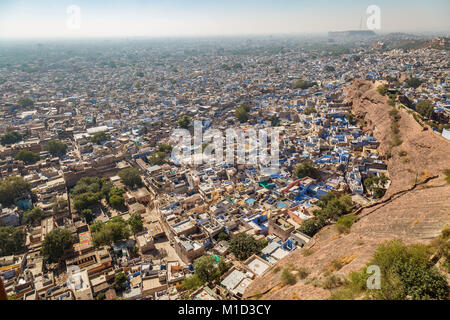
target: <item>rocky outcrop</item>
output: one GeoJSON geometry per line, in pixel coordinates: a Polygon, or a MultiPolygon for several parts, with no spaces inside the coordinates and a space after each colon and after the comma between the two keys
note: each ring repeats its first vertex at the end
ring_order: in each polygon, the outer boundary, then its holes
{"type": "Polygon", "coordinates": [[[391,148],[391,121],[388,114],[392,107],[386,103],[386,98],[376,93],[376,85],[362,80],[355,80],[346,90],[348,103],[352,104],[353,114],[366,120],[367,124],[364,130],[371,132],[380,142],[380,149],[383,154],[391,153],[392,157],[388,161],[388,169],[392,183],[385,196],[385,200],[395,194],[390,201],[361,211],[361,218],[353,225],[349,234],[338,235],[333,225],[326,227],[317,234],[306,248],[299,249],[279,262],[264,276],[255,280],[246,291],[244,298],[275,299],[327,299],[331,292],[321,286],[329,271],[336,275],[346,275],[363,267],[372,256],[376,247],[385,240],[400,239],[407,243],[428,243],[430,239],[438,236],[443,227],[450,222],[450,186],[444,180],[443,170],[450,168],[450,142],[429,130],[424,130],[405,109],[400,109],[401,118],[399,122],[401,136],[403,141],[401,145],[391,148]],[[307,268],[310,273],[307,278],[292,285],[282,286],[280,280],[281,270],[288,268],[307,268]],[[414,184],[424,180],[425,183],[411,189],[414,184]],[[406,156],[401,156],[399,151],[406,151],[406,156]],[[433,176],[439,176],[434,179],[425,179],[433,176]]]}

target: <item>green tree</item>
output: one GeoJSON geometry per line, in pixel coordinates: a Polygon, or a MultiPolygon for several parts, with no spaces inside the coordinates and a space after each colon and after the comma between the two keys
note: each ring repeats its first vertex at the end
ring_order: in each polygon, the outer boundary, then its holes
{"type": "Polygon", "coordinates": [[[71,248],[74,242],[74,239],[71,233],[68,229],[58,228],[53,230],[46,235],[42,244],[41,252],[44,259],[47,263],[53,263],[60,262],[60,259],[64,256],[65,252],[71,248]]]}
{"type": "Polygon", "coordinates": [[[305,115],[309,115],[313,113],[317,113],[317,111],[314,107],[308,106],[310,107],[306,107],[304,111],[304,113],[305,115]]]}
{"type": "Polygon", "coordinates": [[[190,125],[191,121],[191,120],[188,116],[184,116],[182,119],[178,120],[178,124],[181,128],[188,129],[190,125]]]}
{"type": "Polygon", "coordinates": [[[0,137],[0,142],[2,145],[13,144],[18,142],[22,140],[22,138],[21,134],[16,131],[10,131],[5,134],[1,136],[0,137]]]}
{"type": "Polygon", "coordinates": [[[28,150],[20,150],[15,157],[16,161],[17,160],[23,161],[27,165],[36,163],[40,158],[39,154],[33,152],[28,150]]]}
{"type": "Polygon", "coordinates": [[[25,242],[26,236],[25,232],[18,228],[12,227],[6,227],[0,226],[0,256],[6,256],[14,254],[19,252],[23,249],[25,242]]]}
{"type": "Polygon", "coordinates": [[[412,78],[407,79],[405,82],[405,87],[410,88],[414,88],[414,89],[420,86],[421,85],[423,81],[420,79],[412,77],[412,78]]]}
{"type": "Polygon", "coordinates": [[[94,205],[95,205],[99,204],[102,197],[101,193],[97,192],[97,193],[90,192],[86,192],[75,196],[74,195],[73,202],[75,209],[80,211],[84,209],[86,209],[94,205]]]}
{"type": "Polygon", "coordinates": [[[229,269],[229,265],[222,259],[224,258],[219,258],[219,261],[217,262],[215,257],[206,255],[199,258],[194,261],[194,266],[195,274],[202,283],[209,282],[219,279],[221,275],[229,269]]]}
{"type": "Polygon", "coordinates": [[[104,223],[98,222],[97,221],[91,224],[90,228],[93,238],[94,244],[98,247],[104,245],[110,245],[115,242],[121,240],[125,240],[129,238],[130,234],[130,228],[127,222],[121,217],[115,217],[104,223]]]}
{"type": "Polygon", "coordinates": [[[310,219],[304,220],[298,230],[303,233],[311,237],[315,234],[324,226],[321,222],[321,220],[318,220],[314,218],[312,218],[310,219]]]}
{"type": "Polygon", "coordinates": [[[92,210],[90,209],[83,209],[82,211],[81,209],[81,214],[85,219],[88,224],[89,224],[94,220],[95,216],[92,210]]]}
{"type": "Polygon", "coordinates": [[[227,241],[229,238],[229,236],[224,232],[220,232],[217,237],[217,241],[227,241]]]}
{"type": "Polygon", "coordinates": [[[28,108],[34,105],[34,101],[32,99],[28,98],[20,98],[17,103],[21,108],[28,108]]]}
{"type": "Polygon", "coordinates": [[[47,151],[54,156],[61,156],[66,154],[67,148],[68,148],[66,144],[58,140],[51,140],[47,142],[46,147],[47,151]]]}
{"type": "Polygon", "coordinates": [[[116,274],[114,280],[114,287],[117,291],[121,291],[124,289],[124,285],[127,283],[128,279],[124,273],[123,272],[119,272],[121,273],[116,274]]]}
{"type": "Polygon", "coordinates": [[[7,207],[14,203],[14,200],[19,197],[27,195],[31,192],[31,188],[29,184],[21,177],[15,176],[11,176],[0,180],[0,203],[5,207],[7,207]]]}
{"type": "Polygon", "coordinates": [[[43,216],[43,210],[39,207],[35,207],[32,209],[28,210],[24,212],[22,221],[24,225],[25,224],[33,224],[37,222],[40,222],[43,216]]]}
{"type": "Polygon", "coordinates": [[[314,86],[318,84],[315,82],[311,82],[301,79],[296,81],[293,87],[293,89],[302,89],[304,90],[314,86]]]}
{"type": "Polygon", "coordinates": [[[173,149],[171,145],[165,144],[161,144],[158,148],[158,152],[170,153],[172,150],[173,149]]]}
{"type": "Polygon", "coordinates": [[[96,133],[91,137],[91,141],[92,143],[100,145],[101,144],[110,138],[110,136],[103,131],[101,131],[96,133]]]}
{"type": "Polygon", "coordinates": [[[432,299],[445,300],[449,298],[450,289],[446,280],[429,261],[429,249],[424,245],[414,244],[406,246],[401,241],[395,240],[384,243],[378,247],[370,264],[379,265],[381,272],[381,289],[375,292],[375,297],[379,299],[395,300],[400,299],[411,299],[415,300],[432,299]]]}
{"type": "Polygon", "coordinates": [[[132,233],[135,234],[142,231],[143,229],[143,220],[142,216],[138,213],[133,213],[129,219],[128,218],[128,223],[130,226],[132,233]]]}
{"type": "Polygon", "coordinates": [[[236,108],[235,113],[236,118],[242,123],[244,123],[248,121],[249,117],[250,106],[246,104],[243,104],[236,108]]]}
{"type": "Polygon", "coordinates": [[[230,240],[230,251],[234,254],[236,258],[240,260],[244,260],[250,257],[251,255],[259,253],[266,245],[265,241],[257,240],[251,235],[247,234],[243,233],[245,234],[240,234],[230,240]]]}
{"type": "Polygon", "coordinates": [[[195,274],[192,275],[187,277],[186,277],[181,284],[181,287],[179,287],[183,290],[195,290],[202,286],[204,282],[200,280],[198,276],[195,274]]]}
{"type": "Polygon", "coordinates": [[[126,168],[119,171],[118,175],[121,179],[122,182],[127,186],[132,189],[143,186],[143,183],[138,169],[133,167],[129,167],[131,168],[126,168]]]}
{"type": "Polygon", "coordinates": [[[385,95],[387,94],[388,88],[384,85],[379,85],[377,88],[378,93],[384,96],[385,95]]]}
{"type": "Polygon", "coordinates": [[[423,100],[416,104],[416,110],[421,116],[426,117],[429,119],[431,119],[433,115],[434,111],[434,104],[427,100],[423,100]]]}
{"type": "Polygon", "coordinates": [[[328,65],[326,66],[325,66],[324,70],[327,72],[335,72],[335,68],[332,66],[328,65]]]}
{"type": "Polygon", "coordinates": [[[112,208],[113,207],[115,209],[120,209],[124,207],[124,199],[122,196],[118,195],[113,195],[109,198],[109,202],[112,208]]]}
{"type": "Polygon", "coordinates": [[[295,168],[294,175],[299,178],[310,177],[316,179],[320,177],[320,172],[313,165],[310,161],[304,161],[301,163],[295,168]]]}

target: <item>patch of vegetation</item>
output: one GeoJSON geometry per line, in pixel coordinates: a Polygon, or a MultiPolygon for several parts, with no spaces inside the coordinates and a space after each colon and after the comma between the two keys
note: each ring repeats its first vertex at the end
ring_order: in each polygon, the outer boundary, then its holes
{"type": "Polygon", "coordinates": [[[386,191],[385,186],[389,179],[382,172],[379,176],[375,174],[372,173],[368,175],[368,176],[363,182],[363,184],[366,190],[372,194],[374,198],[379,198],[383,197],[386,191]]]}
{"type": "Polygon", "coordinates": [[[143,186],[143,183],[140,174],[139,169],[132,167],[128,168],[126,168],[119,171],[118,175],[121,179],[122,183],[123,183],[128,187],[131,189],[135,189],[143,186]]]}
{"type": "Polygon", "coordinates": [[[353,203],[351,197],[348,195],[341,195],[339,198],[335,193],[330,192],[322,197],[318,204],[321,209],[314,211],[315,218],[310,219],[303,221],[303,222],[298,230],[303,233],[307,234],[308,236],[312,236],[318,232],[321,229],[332,221],[335,220],[344,215],[350,213],[353,208],[353,203]]]}
{"type": "Polygon", "coordinates": [[[317,113],[317,110],[313,107],[309,106],[304,109],[304,113],[305,115],[309,115],[315,113],[317,113]]]}
{"type": "Polygon", "coordinates": [[[416,108],[417,113],[418,113],[423,117],[427,117],[425,118],[431,119],[434,113],[434,104],[427,100],[424,100],[417,103],[416,108]]]}
{"type": "Polygon", "coordinates": [[[312,255],[314,252],[314,250],[310,249],[304,249],[302,252],[303,256],[306,256],[304,257],[312,255]]]}
{"type": "Polygon", "coordinates": [[[312,162],[308,161],[304,161],[297,165],[297,166],[294,171],[294,175],[300,179],[308,176],[309,177],[316,179],[320,177],[320,171],[314,166],[312,162]]]}
{"type": "Polygon", "coordinates": [[[337,288],[343,285],[344,285],[344,281],[338,276],[334,275],[330,275],[323,281],[322,286],[324,289],[328,289],[328,290],[337,288]]]}
{"type": "Polygon", "coordinates": [[[16,176],[10,176],[0,180],[0,204],[4,207],[8,207],[14,203],[16,198],[20,198],[20,197],[28,195],[31,191],[31,187],[22,177],[16,176]]]}
{"type": "Polygon", "coordinates": [[[297,281],[295,275],[293,275],[289,269],[284,269],[280,277],[283,285],[292,285],[296,283],[297,281]]]}
{"type": "MultiPolygon", "coordinates": [[[[432,251],[429,246],[418,244],[404,245],[401,241],[393,240],[379,245],[373,257],[368,265],[377,265],[380,269],[381,273],[380,282],[381,280],[380,289],[368,289],[366,284],[370,274],[367,273],[367,267],[363,268],[360,272],[351,273],[345,287],[339,291],[332,294],[331,299],[352,299],[362,296],[367,299],[396,300],[448,300],[450,289],[445,276],[441,274],[430,260],[432,251]]],[[[446,239],[442,234],[440,242],[444,239],[448,248],[448,236],[446,239]]]]}
{"type": "Polygon", "coordinates": [[[23,161],[26,165],[30,165],[35,163],[40,160],[40,158],[39,154],[33,152],[28,150],[20,150],[15,157],[15,160],[23,161]]]}
{"type": "Polygon", "coordinates": [[[53,263],[60,262],[63,257],[67,251],[71,249],[75,239],[72,234],[68,229],[58,228],[53,230],[46,235],[42,244],[41,253],[46,263],[53,263]]]}
{"type": "Polygon", "coordinates": [[[0,226],[0,256],[8,256],[19,252],[23,249],[25,244],[26,236],[25,232],[21,229],[10,226],[8,227],[0,226]]]}
{"type": "Polygon", "coordinates": [[[21,134],[16,131],[10,131],[0,136],[0,143],[3,145],[13,144],[18,142],[22,140],[22,138],[21,134]]]}
{"type": "Polygon", "coordinates": [[[19,107],[24,108],[28,108],[34,105],[34,101],[30,98],[20,98],[17,103],[19,107]]]}
{"type": "Polygon", "coordinates": [[[244,233],[238,235],[230,240],[230,250],[238,260],[245,260],[251,256],[251,255],[259,253],[267,244],[267,240],[263,239],[257,240],[251,235],[244,233]]]}
{"type": "Polygon", "coordinates": [[[101,131],[96,133],[91,137],[90,141],[94,144],[100,145],[101,144],[107,140],[110,139],[110,136],[103,131],[101,131]]]}
{"type": "Polygon", "coordinates": [[[339,233],[347,233],[349,232],[351,227],[356,220],[357,219],[356,215],[352,214],[348,215],[346,215],[339,218],[336,223],[336,227],[339,233]]]}
{"type": "Polygon", "coordinates": [[[387,92],[388,88],[384,85],[379,85],[377,88],[377,92],[382,95],[383,95],[383,96],[387,94],[387,92]]]}
{"type": "Polygon", "coordinates": [[[401,145],[403,141],[402,142],[399,126],[399,120],[401,119],[401,115],[399,113],[397,109],[394,108],[389,111],[389,115],[391,120],[391,125],[392,139],[390,143],[390,147],[395,147],[401,145]]]}
{"type": "Polygon", "coordinates": [[[99,247],[105,245],[111,245],[115,242],[120,240],[124,240],[128,239],[131,234],[130,225],[121,217],[114,217],[106,222],[96,221],[90,225],[90,230],[92,234],[93,241],[96,247],[99,247]]]}
{"type": "Polygon", "coordinates": [[[445,180],[449,185],[450,183],[450,169],[446,169],[445,171],[444,169],[444,173],[446,177],[445,176],[445,180]]]}
{"type": "Polygon", "coordinates": [[[76,210],[80,210],[87,209],[92,206],[99,204],[102,198],[108,198],[110,191],[113,186],[111,182],[105,178],[91,177],[84,177],[79,180],[76,185],[72,188],[71,193],[73,200],[73,204],[76,210]]]}
{"type": "Polygon", "coordinates": [[[244,123],[248,121],[249,117],[249,113],[251,109],[249,105],[245,104],[243,104],[236,108],[235,113],[236,118],[238,119],[240,123],[244,123]]]}
{"type": "Polygon", "coordinates": [[[419,87],[423,82],[422,80],[417,78],[411,77],[405,81],[404,86],[408,88],[413,88],[415,89],[419,87]]]}
{"type": "Polygon", "coordinates": [[[224,274],[230,269],[231,265],[225,261],[222,257],[219,257],[218,262],[214,256],[205,255],[199,258],[194,261],[194,274],[184,279],[180,286],[180,290],[194,291],[206,283],[211,282],[217,281],[224,274]]]}
{"type": "Polygon", "coordinates": [[[51,140],[47,142],[46,146],[46,150],[53,156],[61,156],[66,154],[67,148],[68,148],[66,144],[58,140],[51,140]]]}
{"type": "Polygon", "coordinates": [[[191,119],[187,116],[184,116],[182,119],[178,120],[178,124],[181,128],[186,129],[188,129],[191,123],[191,119]]]}
{"type": "Polygon", "coordinates": [[[312,82],[301,79],[299,80],[297,80],[293,87],[293,89],[302,89],[304,90],[314,86],[318,84],[316,82],[312,82]]]}
{"type": "Polygon", "coordinates": [[[34,224],[41,221],[43,216],[43,212],[42,208],[38,207],[33,207],[35,208],[25,211],[23,215],[22,222],[24,224],[34,224]]]}

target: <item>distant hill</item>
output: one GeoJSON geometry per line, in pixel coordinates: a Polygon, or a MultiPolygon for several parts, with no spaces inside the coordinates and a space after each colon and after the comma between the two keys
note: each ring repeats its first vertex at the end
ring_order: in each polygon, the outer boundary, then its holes
{"type": "Polygon", "coordinates": [[[407,49],[411,50],[428,48],[442,50],[449,50],[450,48],[450,39],[445,37],[440,37],[430,40],[410,39],[406,39],[400,42],[394,46],[395,48],[402,49],[407,49]]]}
{"type": "Polygon", "coordinates": [[[328,34],[329,37],[365,37],[376,36],[376,34],[374,31],[370,30],[350,30],[348,31],[330,31],[328,34]]]}

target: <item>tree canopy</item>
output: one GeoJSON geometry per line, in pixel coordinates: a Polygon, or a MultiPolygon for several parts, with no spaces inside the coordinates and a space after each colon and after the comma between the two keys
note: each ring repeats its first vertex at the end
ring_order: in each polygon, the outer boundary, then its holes
{"type": "Polygon", "coordinates": [[[26,236],[25,232],[18,228],[12,227],[6,227],[0,226],[0,256],[7,256],[21,251],[25,243],[26,236]]]}
{"type": "Polygon", "coordinates": [[[33,207],[35,208],[25,211],[23,215],[22,222],[24,224],[33,224],[41,221],[43,216],[43,212],[42,208],[38,207],[33,207]]]}
{"type": "Polygon", "coordinates": [[[140,174],[139,169],[132,167],[128,168],[126,168],[119,171],[118,175],[121,179],[122,182],[128,187],[132,189],[137,188],[143,186],[143,183],[140,174]]]}
{"type": "Polygon", "coordinates": [[[47,263],[54,263],[59,262],[62,257],[64,256],[65,252],[71,248],[74,242],[74,239],[71,233],[68,229],[58,228],[53,230],[45,236],[42,246],[41,252],[44,258],[47,263]]]}
{"type": "Polygon", "coordinates": [[[53,156],[61,156],[66,154],[67,148],[68,148],[66,144],[58,140],[51,140],[47,142],[46,146],[46,150],[53,156]]]}
{"type": "Polygon", "coordinates": [[[293,87],[293,89],[302,89],[304,90],[314,86],[318,84],[316,82],[312,82],[305,80],[301,79],[296,81],[293,87]]]}
{"type": "Polygon", "coordinates": [[[30,98],[22,97],[24,98],[20,98],[17,103],[21,108],[28,108],[34,105],[34,101],[30,98]]]}
{"type": "Polygon", "coordinates": [[[250,106],[246,104],[243,104],[236,108],[235,113],[236,118],[242,123],[244,123],[248,121],[249,117],[249,111],[251,110],[250,106]]]}
{"type": "Polygon", "coordinates": [[[103,131],[101,131],[96,133],[91,137],[91,141],[92,143],[100,145],[101,144],[110,138],[110,136],[103,131]]]}
{"type": "Polygon", "coordinates": [[[261,239],[263,240],[257,240],[251,235],[243,233],[245,234],[240,234],[230,240],[230,251],[234,254],[236,258],[240,260],[244,260],[250,257],[251,255],[259,253],[267,244],[267,240],[261,239]]]}
{"type": "Polygon", "coordinates": [[[303,233],[309,236],[312,236],[331,221],[336,220],[340,217],[351,212],[353,208],[353,201],[349,195],[342,195],[339,197],[335,194],[333,192],[329,192],[321,198],[317,204],[320,208],[319,210],[315,210],[314,213],[315,217],[307,220],[303,221],[299,229],[298,230],[303,233]]]}
{"type": "Polygon", "coordinates": [[[309,161],[305,161],[301,163],[295,168],[294,175],[299,178],[303,178],[308,176],[312,178],[316,179],[320,177],[320,173],[318,169],[315,168],[313,164],[309,161]]]}
{"type": "Polygon", "coordinates": [[[423,100],[416,104],[416,110],[421,116],[426,117],[429,119],[431,119],[433,115],[434,111],[434,104],[427,100],[423,100]]]}
{"type": "Polygon", "coordinates": [[[412,78],[407,79],[405,82],[405,87],[411,88],[415,88],[419,87],[422,83],[423,81],[420,79],[412,77],[412,78]]]}
{"type": "Polygon", "coordinates": [[[113,186],[111,182],[107,178],[89,177],[84,177],[78,181],[76,185],[72,188],[71,193],[75,209],[80,210],[86,209],[94,205],[98,204],[102,198],[107,198],[113,186]]]}
{"type": "Polygon", "coordinates": [[[0,142],[2,145],[13,144],[18,142],[22,140],[22,137],[20,133],[16,131],[10,131],[0,136],[0,142]]]}
{"type": "Polygon", "coordinates": [[[113,195],[109,198],[109,202],[112,208],[113,207],[115,209],[120,209],[124,207],[124,200],[123,196],[119,195],[113,195]]]}
{"type": "Polygon", "coordinates": [[[90,227],[93,238],[94,244],[98,247],[104,245],[111,245],[115,242],[121,240],[125,240],[129,238],[130,234],[130,227],[128,223],[121,217],[114,217],[106,222],[102,222],[98,221],[94,222],[90,227]]]}
{"type": "Polygon", "coordinates": [[[133,213],[129,219],[128,218],[128,223],[130,226],[132,233],[135,234],[142,231],[143,229],[143,220],[142,216],[138,213],[133,213]]]}
{"type": "Polygon", "coordinates": [[[0,203],[5,207],[7,207],[14,203],[15,198],[25,195],[30,193],[31,189],[30,185],[21,177],[15,176],[11,176],[0,180],[0,203]]]}
{"type": "Polygon", "coordinates": [[[181,128],[188,129],[190,125],[191,121],[191,120],[188,116],[184,116],[182,119],[178,120],[178,124],[181,128]]]}
{"type": "Polygon", "coordinates": [[[30,165],[28,164],[33,164],[40,160],[40,158],[39,154],[33,152],[28,150],[21,150],[16,154],[15,159],[18,160],[23,161],[25,164],[30,165]]]}

